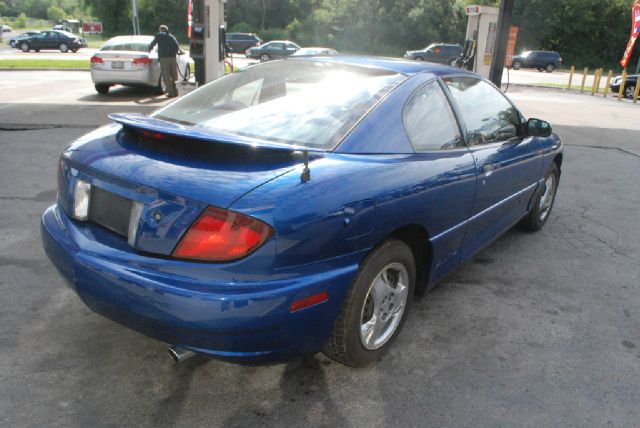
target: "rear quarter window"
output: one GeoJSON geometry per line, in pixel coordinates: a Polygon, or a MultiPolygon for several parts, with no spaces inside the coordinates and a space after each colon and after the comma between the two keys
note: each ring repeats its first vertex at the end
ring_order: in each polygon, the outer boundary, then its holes
{"type": "Polygon", "coordinates": [[[450,106],[439,84],[434,80],[418,89],[410,98],[404,107],[403,120],[406,132],[415,151],[420,152],[455,148],[460,145],[461,138],[458,126],[450,106]]]}

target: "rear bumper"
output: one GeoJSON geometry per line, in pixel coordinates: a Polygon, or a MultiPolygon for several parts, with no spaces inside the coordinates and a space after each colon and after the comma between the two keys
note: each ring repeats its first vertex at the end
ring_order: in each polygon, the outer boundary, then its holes
{"type": "Polygon", "coordinates": [[[261,363],[283,361],[294,356],[317,352],[327,341],[347,290],[358,268],[353,256],[331,264],[330,268],[326,263],[294,272],[278,272],[263,280],[239,283],[216,281],[216,271],[219,265],[209,264],[211,279],[204,284],[196,280],[188,286],[183,286],[186,278],[175,275],[176,269],[185,264],[202,268],[202,264],[151,258],[132,253],[118,252],[112,248],[98,253],[95,245],[89,250],[85,249],[76,224],[54,205],[46,210],[42,218],[41,229],[44,249],[49,258],[71,287],[91,310],[141,333],[165,342],[212,356],[242,362],[261,363]],[[330,300],[294,313],[289,312],[290,302],[328,290],[330,300]]]}
{"type": "Polygon", "coordinates": [[[150,69],[129,71],[130,70],[101,70],[93,68],[91,70],[91,76],[94,84],[118,84],[141,85],[154,87],[158,85],[159,77],[159,73],[154,73],[153,67],[148,67],[150,69]]]}

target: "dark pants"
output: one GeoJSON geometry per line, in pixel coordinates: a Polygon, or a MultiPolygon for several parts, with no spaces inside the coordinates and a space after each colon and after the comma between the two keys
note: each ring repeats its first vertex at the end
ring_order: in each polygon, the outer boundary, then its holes
{"type": "Polygon", "coordinates": [[[178,79],[177,62],[175,57],[164,57],[159,59],[161,68],[161,75],[163,80],[165,84],[166,90],[168,95],[173,97],[178,95],[178,91],[175,83],[178,79]]]}

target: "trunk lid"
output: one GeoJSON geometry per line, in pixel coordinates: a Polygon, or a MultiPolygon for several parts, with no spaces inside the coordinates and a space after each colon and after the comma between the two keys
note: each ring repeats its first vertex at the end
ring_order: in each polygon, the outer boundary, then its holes
{"type": "Polygon", "coordinates": [[[123,181],[224,208],[228,207],[237,199],[259,186],[301,165],[303,156],[295,147],[234,136],[216,134],[207,130],[179,125],[137,114],[109,116],[124,126],[107,125],[83,137],[67,149],[65,156],[79,168],[88,168],[123,181]]]}

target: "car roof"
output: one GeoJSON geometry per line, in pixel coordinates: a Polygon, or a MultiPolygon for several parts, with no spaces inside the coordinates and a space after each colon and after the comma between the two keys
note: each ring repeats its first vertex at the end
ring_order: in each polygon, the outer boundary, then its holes
{"type": "Polygon", "coordinates": [[[476,74],[465,70],[444,65],[427,62],[422,62],[393,58],[369,56],[358,56],[341,55],[337,56],[317,57],[306,57],[302,56],[286,60],[317,61],[328,62],[340,64],[351,65],[373,68],[378,68],[406,75],[412,75],[420,73],[431,73],[437,76],[449,75],[453,74],[460,75],[478,76],[476,74]]]}

